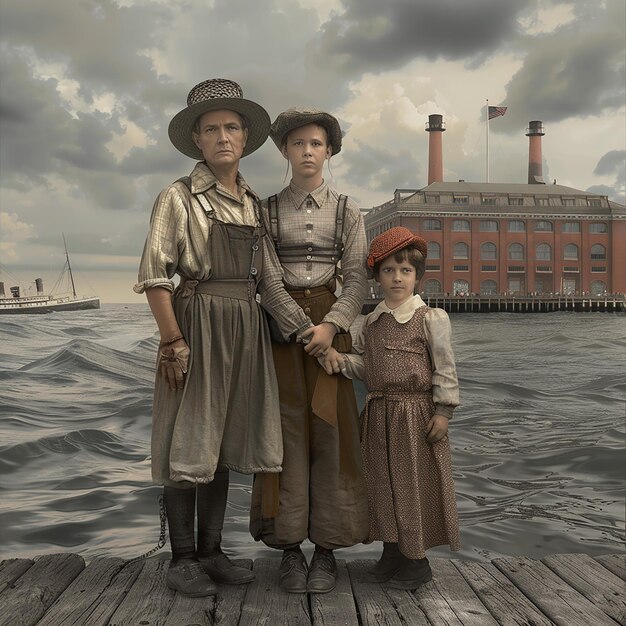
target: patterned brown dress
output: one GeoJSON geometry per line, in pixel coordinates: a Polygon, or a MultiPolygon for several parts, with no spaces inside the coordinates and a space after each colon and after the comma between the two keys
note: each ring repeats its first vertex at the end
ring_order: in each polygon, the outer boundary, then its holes
{"type": "Polygon", "coordinates": [[[365,329],[364,344],[365,383],[369,391],[362,417],[361,446],[367,486],[370,524],[369,541],[379,540],[399,544],[400,551],[410,559],[424,558],[426,549],[447,543],[453,551],[461,547],[448,436],[433,444],[426,440],[426,427],[435,411],[432,392],[432,363],[425,337],[424,319],[430,308],[423,306],[416,310],[412,318],[402,325],[391,314],[383,313],[365,329]]]}

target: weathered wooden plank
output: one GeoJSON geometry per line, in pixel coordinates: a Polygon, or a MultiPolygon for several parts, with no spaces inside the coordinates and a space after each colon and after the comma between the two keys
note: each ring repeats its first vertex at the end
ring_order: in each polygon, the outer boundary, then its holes
{"type": "Polygon", "coordinates": [[[539,626],[550,626],[554,623],[546,617],[538,608],[533,605],[519,589],[491,563],[455,560],[451,563],[458,569],[470,586],[498,623],[502,626],[526,625],[539,626]]]}
{"type": "Polygon", "coordinates": [[[568,585],[545,565],[537,560],[524,557],[508,557],[495,559],[491,562],[504,574],[547,616],[559,626],[615,626],[615,622],[583,596],[568,585]]]}
{"type": "Polygon", "coordinates": [[[131,566],[125,575],[120,575],[125,566],[125,561],[118,558],[110,558],[100,557],[94,559],[73,581],[50,608],[37,626],[73,626],[77,624],[84,626],[106,625],[109,619],[128,591],[141,569],[141,565],[131,566]],[[127,575],[132,571],[132,576],[127,575]]]}
{"type": "Polygon", "coordinates": [[[0,593],[10,586],[25,572],[33,565],[34,561],[31,559],[25,559],[13,558],[0,561],[0,593]]]}
{"type": "Polygon", "coordinates": [[[344,560],[337,560],[338,576],[335,589],[327,594],[310,594],[310,600],[312,624],[316,626],[359,626],[358,618],[349,576],[344,560]]]}
{"type": "Polygon", "coordinates": [[[623,580],[616,576],[586,554],[559,554],[547,556],[541,559],[544,564],[601,610],[621,624],[626,624],[626,586],[623,580]]]}
{"type": "Polygon", "coordinates": [[[364,571],[374,565],[374,560],[357,560],[348,562],[347,567],[350,577],[354,597],[359,613],[362,626],[428,626],[429,623],[414,597],[410,592],[404,592],[397,590],[387,590],[381,585],[364,581],[363,576],[364,571]]]}
{"type": "Polygon", "coordinates": [[[596,561],[603,565],[607,569],[620,578],[626,581],[626,554],[623,553],[619,554],[612,554],[602,555],[594,557],[596,561]]]}
{"type": "MultiPolygon", "coordinates": [[[[235,586],[231,585],[220,585],[218,593],[215,601],[214,624],[221,626],[237,626],[241,615],[242,607],[248,588],[248,584],[235,586]]],[[[233,560],[235,564],[251,569],[253,566],[252,560],[247,559],[243,560],[233,560]]]]}
{"type": "Polygon", "coordinates": [[[429,621],[435,626],[497,626],[497,623],[461,574],[451,562],[446,559],[439,558],[430,560],[433,572],[433,580],[419,587],[414,593],[429,621]]]}
{"type": "Polygon", "coordinates": [[[28,626],[36,623],[64,590],[84,568],[84,560],[79,555],[67,553],[47,555],[37,557],[34,563],[21,577],[17,579],[12,587],[6,589],[1,595],[2,607],[0,614],[0,626],[28,626]]]}
{"type": "Polygon", "coordinates": [[[147,559],[130,590],[110,619],[109,626],[154,626],[164,624],[174,599],[174,592],[167,587],[165,580],[167,569],[169,565],[169,560],[155,559],[147,559]]]}
{"type": "Polygon", "coordinates": [[[279,576],[278,571],[280,559],[255,559],[253,569],[257,578],[248,585],[240,617],[239,626],[275,626],[279,623],[283,626],[309,626],[311,622],[307,594],[289,594],[280,589],[278,582],[279,576]]]}
{"type": "Polygon", "coordinates": [[[213,617],[215,608],[215,596],[199,597],[191,597],[176,593],[174,600],[169,610],[164,626],[212,626],[214,623],[213,617]]]}

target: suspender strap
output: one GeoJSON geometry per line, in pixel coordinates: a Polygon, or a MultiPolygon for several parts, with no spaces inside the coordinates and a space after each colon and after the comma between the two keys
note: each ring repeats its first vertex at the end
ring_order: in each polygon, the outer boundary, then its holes
{"type": "Polygon", "coordinates": [[[273,195],[268,198],[268,209],[270,220],[271,235],[274,242],[275,249],[278,251],[280,248],[279,225],[278,216],[278,202],[277,195],[273,195]]]}
{"type": "Polygon", "coordinates": [[[336,225],[334,247],[336,250],[336,255],[340,260],[343,255],[344,248],[343,239],[344,224],[345,220],[344,218],[347,201],[347,196],[343,194],[339,196],[336,214],[336,225]]]}
{"type": "Polygon", "coordinates": [[[191,178],[188,176],[184,176],[174,181],[183,183],[187,188],[190,193],[197,198],[203,209],[207,217],[212,217],[214,213],[214,210],[208,201],[204,193],[193,194],[191,190],[191,178]]]}

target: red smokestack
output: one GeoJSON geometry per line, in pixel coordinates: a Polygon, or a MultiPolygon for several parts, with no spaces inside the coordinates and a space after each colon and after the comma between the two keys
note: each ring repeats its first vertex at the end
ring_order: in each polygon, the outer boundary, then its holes
{"type": "Polygon", "coordinates": [[[438,114],[429,115],[429,120],[426,126],[426,131],[429,132],[429,157],[428,180],[428,185],[434,182],[443,182],[442,140],[442,134],[445,130],[445,124],[443,121],[442,115],[438,114]]]}
{"type": "Polygon", "coordinates": [[[545,135],[541,121],[530,121],[526,134],[529,138],[529,155],[528,178],[528,184],[545,184],[542,174],[542,150],[541,137],[545,135]]]}

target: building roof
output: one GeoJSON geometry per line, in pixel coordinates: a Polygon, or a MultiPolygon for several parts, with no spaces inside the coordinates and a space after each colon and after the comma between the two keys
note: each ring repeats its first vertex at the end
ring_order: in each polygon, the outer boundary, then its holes
{"type": "Polygon", "coordinates": [[[471,193],[518,194],[530,194],[543,196],[548,195],[569,196],[604,197],[595,193],[584,191],[561,185],[555,184],[531,184],[509,183],[464,182],[452,182],[445,181],[441,182],[435,182],[425,187],[414,191],[429,192],[471,193]]]}

